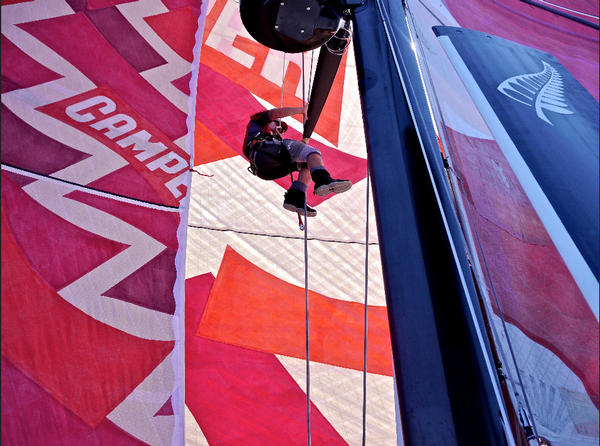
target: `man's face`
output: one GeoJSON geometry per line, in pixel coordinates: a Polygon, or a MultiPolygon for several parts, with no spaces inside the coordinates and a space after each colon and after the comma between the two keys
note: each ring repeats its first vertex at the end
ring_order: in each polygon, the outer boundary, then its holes
{"type": "Polygon", "coordinates": [[[271,133],[276,134],[281,134],[283,129],[282,130],[282,125],[280,120],[277,119],[272,121],[268,124],[268,128],[271,133]]]}

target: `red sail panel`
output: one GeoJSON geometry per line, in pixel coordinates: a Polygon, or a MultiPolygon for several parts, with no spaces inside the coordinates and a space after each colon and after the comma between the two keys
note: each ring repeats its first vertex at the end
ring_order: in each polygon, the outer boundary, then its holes
{"type": "Polygon", "coordinates": [[[184,148],[183,136],[187,134],[187,97],[171,84],[193,70],[191,63],[172,51],[144,20],[160,22],[168,9],[173,15],[191,17],[182,33],[164,36],[171,47],[193,49],[200,3],[196,0],[171,0],[151,3],[127,0],[69,0],[52,4],[10,0],[2,2],[2,285],[2,444],[120,445],[171,444],[181,436],[175,425],[183,420],[183,389],[176,383],[183,380],[183,358],[177,357],[180,334],[173,329],[173,319],[183,317],[182,290],[184,255],[178,235],[185,212],[180,206],[188,191],[191,147],[184,148]],[[76,108],[81,102],[99,96],[107,102],[76,108]]]}
{"type": "Polygon", "coordinates": [[[2,353],[63,404],[91,426],[97,426],[173,349],[174,343],[148,340],[129,335],[91,318],[60,297],[28,264],[11,234],[2,205],[2,269],[4,277],[2,281],[2,353]]]}
{"type": "MultiPolygon", "coordinates": [[[[591,397],[597,401],[599,364],[597,352],[599,347],[598,323],[516,178],[495,141],[470,137],[447,128],[453,146],[462,148],[457,154],[457,166],[461,171],[467,195],[465,199],[473,206],[474,223],[491,276],[491,282],[487,286],[493,286],[505,319],[518,327],[528,336],[553,352],[581,378],[591,397]],[[486,175],[494,164],[497,175],[486,175]]],[[[494,310],[498,312],[497,304],[492,300],[494,310]]]]}
{"type": "MultiPolygon", "coordinates": [[[[236,444],[255,445],[270,444],[289,445],[302,444],[306,439],[306,394],[273,354],[259,351],[199,337],[196,332],[205,311],[205,307],[215,280],[211,273],[191,278],[186,281],[186,403],[210,444],[232,445],[236,444]]],[[[311,444],[329,446],[347,444],[324,417],[315,405],[311,403],[311,444]]]]}

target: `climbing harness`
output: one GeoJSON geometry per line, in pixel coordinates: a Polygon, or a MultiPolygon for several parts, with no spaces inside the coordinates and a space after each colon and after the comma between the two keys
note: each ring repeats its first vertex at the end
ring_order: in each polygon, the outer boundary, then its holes
{"type": "MultiPolygon", "coordinates": [[[[249,140],[244,148],[244,154],[248,157],[250,164],[248,171],[254,175],[264,180],[272,180],[281,178],[297,170],[297,163],[293,162],[287,150],[283,145],[277,142],[283,141],[279,135],[274,135],[261,133],[249,140]],[[258,169],[256,165],[256,158],[259,154],[268,158],[272,164],[273,167],[258,169]]],[[[264,158],[261,164],[265,164],[264,158]]]]}

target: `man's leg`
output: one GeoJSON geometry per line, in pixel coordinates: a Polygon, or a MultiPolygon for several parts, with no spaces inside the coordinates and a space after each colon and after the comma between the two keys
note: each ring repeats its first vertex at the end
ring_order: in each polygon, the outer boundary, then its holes
{"type": "MultiPolygon", "coordinates": [[[[283,207],[287,210],[301,214],[304,214],[304,208],[306,201],[306,192],[311,179],[310,171],[306,168],[304,168],[299,171],[298,180],[293,182],[291,186],[286,193],[284,200],[283,207]]],[[[317,215],[317,211],[306,204],[307,217],[313,217],[317,215]]]]}
{"type": "MultiPolygon", "coordinates": [[[[287,148],[293,161],[301,164],[306,163],[311,179],[315,182],[314,193],[318,196],[324,196],[330,193],[339,193],[344,192],[350,189],[353,183],[347,180],[336,180],[331,177],[324,165],[323,159],[319,150],[310,146],[304,142],[288,139],[283,141],[287,148]]],[[[300,181],[308,186],[310,182],[302,168],[299,178],[300,181]]]]}
{"type": "Polygon", "coordinates": [[[303,183],[307,186],[309,185],[312,180],[311,176],[310,171],[308,168],[304,167],[299,172],[298,177],[298,181],[302,182],[303,183]]]}
{"type": "Polygon", "coordinates": [[[317,167],[323,167],[324,169],[324,165],[322,157],[319,153],[312,153],[308,155],[307,160],[308,169],[311,170],[317,167]]]}
{"type": "Polygon", "coordinates": [[[314,193],[318,196],[324,196],[330,193],[341,193],[351,189],[352,183],[348,180],[337,180],[332,178],[324,165],[323,160],[321,155],[317,153],[311,153],[307,158],[307,163],[311,177],[315,184],[314,187],[314,193]]]}

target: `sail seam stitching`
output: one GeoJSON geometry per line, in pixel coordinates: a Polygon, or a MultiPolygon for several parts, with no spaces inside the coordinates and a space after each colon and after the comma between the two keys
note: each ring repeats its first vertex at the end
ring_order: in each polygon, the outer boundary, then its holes
{"type": "MultiPolygon", "coordinates": [[[[281,238],[297,240],[303,240],[304,236],[291,236],[276,234],[271,234],[238,230],[230,228],[218,228],[206,226],[194,225],[188,225],[189,228],[200,229],[223,232],[232,232],[238,234],[251,235],[265,237],[281,238]]],[[[339,240],[333,240],[314,237],[309,237],[308,241],[315,241],[327,243],[336,243],[366,246],[366,242],[339,240]]],[[[379,242],[369,242],[368,246],[379,246],[379,242]]]]}

